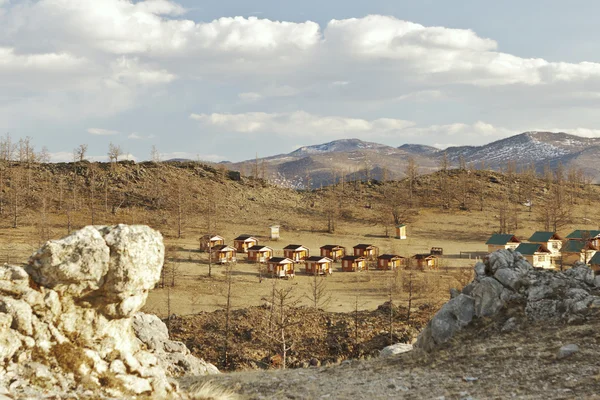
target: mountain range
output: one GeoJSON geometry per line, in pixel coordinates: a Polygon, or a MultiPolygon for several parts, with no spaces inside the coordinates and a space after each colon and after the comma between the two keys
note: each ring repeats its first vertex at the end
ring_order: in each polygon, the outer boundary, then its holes
{"type": "Polygon", "coordinates": [[[345,180],[364,179],[368,176],[372,179],[400,179],[404,177],[407,165],[410,159],[414,161],[420,173],[429,173],[439,169],[445,156],[450,167],[458,166],[461,161],[479,167],[496,170],[506,169],[509,162],[514,162],[518,168],[533,165],[540,173],[547,165],[554,169],[560,162],[566,169],[573,168],[580,169],[595,182],[600,182],[600,165],[597,161],[600,156],[600,138],[586,138],[565,133],[543,132],[527,132],[480,146],[464,146],[450,147],[443,150],[423,144],[406,144],[396,147],[354,139],[342,139],[322,144],[302,147],[290,153],[235,163],[225,162],[227,168],[240,171],[250,175],[258,173],[281,185],[299,188],[314,188],[340,181],[343,176],[345,180]]]}

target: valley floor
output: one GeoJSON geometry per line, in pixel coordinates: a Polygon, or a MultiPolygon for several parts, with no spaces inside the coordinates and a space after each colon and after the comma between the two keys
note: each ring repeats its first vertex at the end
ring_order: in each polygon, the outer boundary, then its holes
{"type": "Polygon", "coordinates": [[[262,372],[240,372],[200,378],[188,378],[181,383],[183,387],[208,380],[231,389],[249,399],[502,399],[507,398],[530,399],[600,399],[600,320],[597,316],[581,325],[533,325],[507,333],[498,333],[495,321],[484,319],[456,336],[448,346],[429,354],[416,350],[393,357],[359,361],[346,361],[339,365],[317,368],[262,372]],[[557,359],[556,354],[560,347],[571,342],[579,345],[580,351],[568,358],[557,359]]]}

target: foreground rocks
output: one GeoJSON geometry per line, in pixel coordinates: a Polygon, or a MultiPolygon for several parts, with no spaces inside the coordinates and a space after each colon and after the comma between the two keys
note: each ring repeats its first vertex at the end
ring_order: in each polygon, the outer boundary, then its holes
{"type": "Polygon", "coordinates": [[[198,375],[218,372],[215,367],[192,356],[182,343],[170,341],[166,327],[157,317],[139,312],[146,300],[149,291],[159,280],[164,258],[164,247],[161,234],[145,226],[118,225],[107,227],[86,227],[63,239],[48,242],[31,257],[26,268],[6,265],[0,267],[0,393],[6,392],[17,398],[61,397],[65,396],[97,398],[151,394],[154,398],[169,397],[173,398],[182,397],[173,378],[190,373],[198,375]]]}
{"type": "MultiPolygon", "coordinates": [[[[595,277],[593,271],[582,262],[563,272],[535,269],[518,253],[510,250],[499,250],[489,255],[486,260],[475,265],[475,279],[459,293],[455,293],[452,299],[445,304],[420,334],[415,347],[430,350],[452,338],[456,332],[468,325],[476,318],[500,318],[501,312],[511,305],[523,308],[527,319],[531,321],[562,321],[571,323],[585,320],[589,314],[600,308],[600,280],[595,277]]],[[[502,322],[502,331],[509,332],[518,329],[519,321],[512,317],[502,322]]]]}

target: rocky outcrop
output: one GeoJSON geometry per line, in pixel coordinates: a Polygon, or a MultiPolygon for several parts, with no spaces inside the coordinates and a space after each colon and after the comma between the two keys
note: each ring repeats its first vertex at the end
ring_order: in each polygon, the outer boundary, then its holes
{"type": "Polygon", "coordinates": [[[155,398],[184,396],[177,392],[177,386],[173,377],[188,373],[199,374],[218,373],[215,367],[191,356],[182,343],[169,341],[166,327],[157,317],[139,313],[146,300],[149,291],[159,280],[164,257],[164,247],[161,234],[145,226],[88,226],[60,240],[49,241],[31,257],[26,267],[0,265],[0,394],[4,389],[17,398],[39,398],[42,392],[50,396],[61,397],[66,394],[95,397],[124,397],[149,393],[155,398]]]}
{"type": "MultiPolygon", "coordinates": [[[[500,250],[493,253],[483,262],[474,265],[475,279],[463,289],[461,293],[454,293],[451,299],[436,314],[420,334],[415,347],[429,350],[447,341],[459,330],[470,324],[474,318],[495,317],[508,306],[522,307],[527,319],[535,321],[552,320],[560,320],[571,322],[584,319],[586,315],[600,308],[600,281],[589,267],[582,263],[577,263],[574,267],[563,272],[559,271],[534,269],[518,252],[508,250],[500,250]]],[[[502,322],[502,330],[507,332],[518,328],[518,322],[512,317],[502,322]]]]}

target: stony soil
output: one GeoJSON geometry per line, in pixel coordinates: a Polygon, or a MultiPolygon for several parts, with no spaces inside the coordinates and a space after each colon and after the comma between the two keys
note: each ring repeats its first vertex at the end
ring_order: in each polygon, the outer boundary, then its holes
{"type": "MultiPolygon", "coordinates": [[[[524,325],[510,333],[499,333],[500,322],[509,316],[504,313],[496,319],[483,318],[455,337],[451,343],[431,353],[416,350],[393,357],[361,361],[345,361],[338,365],[308,369],[262,372],[242,372],[226,374],[210,378],[213,382],[233,389],[248,399],[495,399],[513,398],[526,399],[600,399],[600,338],[597,333],[600,328],[600,319],[597,315],[579,325],[547,324],[524,325]],[[568,358],[558,360],[556,355],[560,347],[570,342],[579,345],[580,351],[568,358]]],[[[183,387],[206,378],[191,378],[183,381],[183,387]]]]}
{"type": "MultiPolygon", "coordinates": [[[[306,307],[294,308],[288,316],[289,325],[285,332],[292,347],[288,355],[288,366],[293,368],[307,367],[311,364],[334,364],[352,358],[367,358],[378,356],[380,350],[390,344],[389,325],[390,308],[387,302],[373,311],[360,311],[356,313],[333,313],[306,307]]],[[[228,364],[224,363],[225,311],[220,311],[173,318],[170,323],[171,339],[184,342],[194,355],[201,355],[203,359],[218,366],[222,370],[268,369],[281,367],[281,358],[278,354],[280,347],[269,335],[269,308],[265,306],[234,310],[230,322],[231,326],[228,364]]],[[[426,305],[413,310],[407,323],[407,309],[403,307],[394,307],[393,342],[411,343],[437,309],[426,305]]]]}

